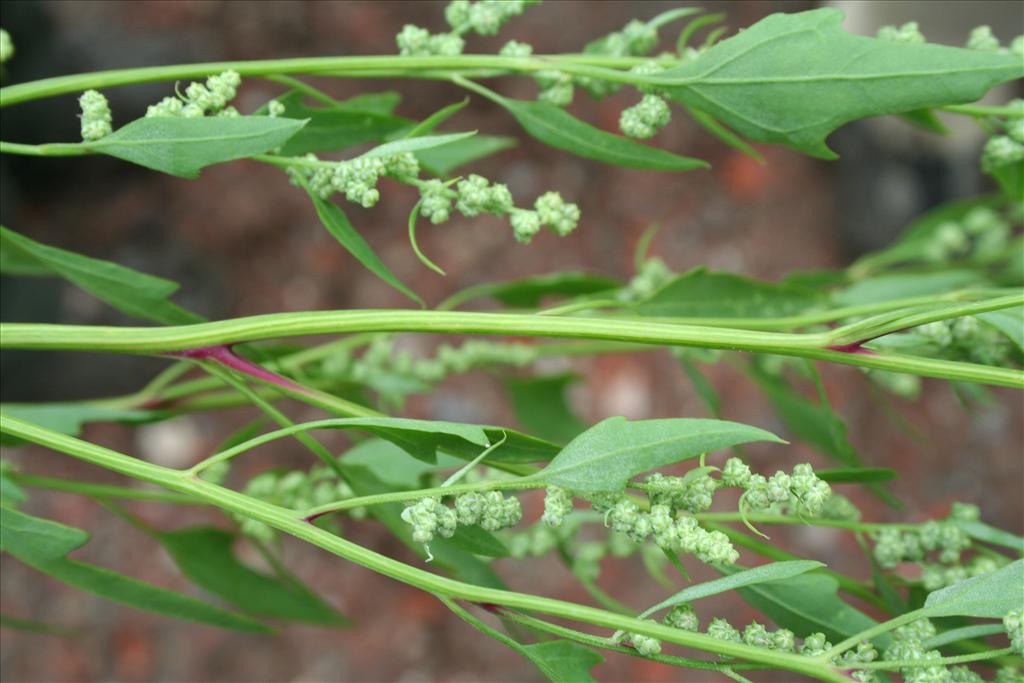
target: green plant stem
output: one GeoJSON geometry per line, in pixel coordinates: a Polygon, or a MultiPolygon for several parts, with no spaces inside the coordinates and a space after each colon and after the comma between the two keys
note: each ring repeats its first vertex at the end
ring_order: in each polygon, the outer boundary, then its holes
{"type": "Polygon", "coordinates": [[[116,499],[191,505],[202,505],[206,502],[193,497],[176,493],[132,488],[37,476],[15,472],[11,472],[4,475],[17,483],[32,488],[78,494],[101,499],[116,499]]]}
{"type": "Polygon", "coordinates": [[[578,75],[588,75],[618,82],[646,84],[649,79],[613,70],[617,68],[627,69],[645,60],[640,58],[619,58],[579,54],[534,56],[527,58],[465,54],[456,56],[404,56],[394,55],[327,57],[245,61],[213,62],[111,70],[42,79],[0,88],[0,108],[41,98],[81,92],[90,89],[100,90],[133,84],[203,78],[228,70],[234,70],[244,77],[261,77],[299,75],[328,75],[342,77],[359,75],[419,77],[423,72],[452,72],[481,69],[512,73],[526,73],[554,69],[578,75]]]}
{"type": "Polygon", "coordinates": [[[279,84],[297,91],[317,101],[330,107],[337,107],[339,102],[319,89],[300,80],[286,75],[279,74],[266,76],[265,79],[279,84]]]}
{"type": "Polygon", "coordinates": [[[907,660],[899,661],[880,661],[861,664],[856,664],[851,668],[870,670],[894,670],[906,668],[938,666],[946,666],[996,658],[1013,653],[1013,649],[1008,647],[976,654],[962,655],[932,659],[907,660]]]}
{"type": "Polygon", "coordinates": [[[163,353],[282,337],[363,332],[421,332],[455,334],[489,334],[556,337],[709,348],[778,354],[829,361],[836,363],[955,380],[1024,388],[1024,371],[954,361],[881,353],[853,353],[827,349],[841,329],[828,333],[778,333],[663,323],[654,321],[624,321],[609,317],[565,317],[499,313],[451,312],[403,310],[366,310],[283,313],[183,326],[152,328],[112,327],[14,323],[0,324],[0,348],[60,349],[138,353],[163,353]]]}
{"type": "Polygon", "coordinates": [[[79,156],[91,154],[92,150],[88,147],[80,143],[51,143],[34,145],[0,141],[0,153],[13,154],[28,156],[47,156],[56,157],[79,156]]]}
{"type": "Polygon", "coordinates": [[[825,662],[797,655],[768,650],[688,632],[606,611],[555,599],[468,584],[434,574],[394,560],[298,519],[288,510],[191,476],[187,473],[152,464],[82,440],[55,432],[16,418],[0,415],[0,432],[56,450],[101,467],[184,494],[193,496],[222,510],[262,522],[272,527],[376,572],[428,592],[477,603],[487,603],[525,611],[555,615],[572,621],[585,622],[601,627],[638,633],[686,647],[716,653],[795,672],[833,683],[846,683],[846,679],[825,662]]]}

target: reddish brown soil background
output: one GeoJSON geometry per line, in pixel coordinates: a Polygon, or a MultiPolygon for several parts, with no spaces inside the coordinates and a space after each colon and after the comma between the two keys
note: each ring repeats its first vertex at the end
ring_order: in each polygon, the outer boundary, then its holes
{"type": "MultiPolygon", "coordinates": [[[[654,221],[663,226],[653,250],[678,272],[700,265],[772,280],[796,269],[841,268],[859,247],[889,240],[908,216],[892,211],[864,220],[870,189],[849,182],[884,164],[912,169],[895,190],[916,198],[904,213],[973,189],[979,182],[970,164],[962,172],[920,173],[922,163],[886,157],[861,168],[852,161],[818,162],[780,148],[765,148],[765,167],[729,151],[682,117],[656,139],[661,146],[712,161],[713,171],[670,176],[609,168],[558,153],[528,141],[471,169],[509,185],[516,197],[531,197],[553,187],[581,205],[584,223],[568,240],[544,234],[530,248],[516,245],[506,224],[484,218],[422,229],[421,244],[450,274],[442,279],[419,265],[407,243],[404,220],[415,196],[391,183],[375,210],[345,209],[385,261],[431,304],[470,284],[566,269],[582,269],[627,278],[637,237],[654,221]]],[[[180,303],[215,318],[304,309],[405,306],[405,300],[360,268],[320,227],[307,201],[274,169],[246,162],[209,168],[199,183],[154,175],[108,159],[31,160],[3,158],[3,223],[38,239],[181,281],[180,303]]],[[[452,617],[435,600],[299,543],[288,543],[287,558],[297,572],[358,624],[353,630],[331,631],[286,625],[274,636],[247,636],[159,618],[66,589],[5,556],[1,582],[4,613],[74,627],[78,635],[64,639],[3,629],[0,674],[4,681],[538,681],[532,666],[452,617]]],[[[393,52],[393,36],[406,21],[440,30],[442,4],[427,2],[7,2],[3,21],[18,45],[11,81],[89,70],[188,61],[393,52]]],[[[966,411],[943,382],[927,382],[919,402],[881,401],[855,369],[827,368],[827,390],[867,463],[907,473],[892,487],[906,500],[907,510],[894,512],[850,491],[875,520],[918,520],[945,514],[952,499],[980,503],[989,522],[1022,531],[1021,399],[1018,393],[996,390],[994,404],[966,411]],[[892,414],[903,416],[914,432],[899,428],[892,414]]],[[[637,417],[704,416],[704,409],[668,353],[608,357],[572,365],[587,379],[574,404],[590,422],[616,413],[637,417]]],[[[4,358],[4,400],[65,400],[131,392],[160,366],[154,362],[93,356],[23,354],[4,358]]],[[[27,509],[91,531],[95,538],[76,556],[170,588],[192,591],[154,543],[95,504],[73,496],[36,494],[27,509]]],[[[500,39],[475,39],[470,49],[491,52],[509,37],[528,41],[540,52],[576,49],[589,39],[672,6],[663,2],[549,2],[512,23],[500,39]]],[[[130,431],[117,427],[92,427],[85,437],[172,466],[200,458],[250,413],[239,410],[130,431]]],[[[409,416],[515,424],[500,385],[483,375],[457,378],[405,407],[409,416]]],[[[99,305],[59,283],[4,281],[5,320],[122,322],[99,305]]],[[[30,143],[75,138],[75,104],[69,97],[4,111],[4,137],[30,143]]],[[[337,97],[392,88],[405,94],[400,114],[421,118],[464,95],[441,83],[341,81],[321,84],[337,97]]],[[[776,533],[772,540],[863,576],[867,569],[850,536],[811,528],[776,533]]],[[[729,418],[785,432],[761,396],[736,373],[724,367],[712,372],[729,418]]],[[[567,571],[554,561],[523,565],[501,560],[499,570],[513,588],[586,601],[567,571]]],[[[625,602],[640,608],[664,596],[636,562],[608,563],[600,584],[625,602]]],[[[711,674],[680,672],[642,660],[613,656],[595,672],[602,681],[717,681],[711,674]]],[[[114,482],[105,473],[38,449],[6,452],[28,472],[114,482]]],[[[454,123],[458,128],[522,137],[507,114],[476,98],[454,123]]],[[[110,91],[117,124],[133,118],[168,90],[162,85],[110,91]]],[[[224,523],[216,514],[170,507],[131,507],[155,526],[171,528],[202,522],[224,523]]],[[[769,12],[806,9],[806,2],[722,2],[733,26],[746,26],[769,12]]],[[[788,448],[750,449],[762,470],[820,458],[798,443],[788,448]]],[[[348,536],[401,559],[416,561],[400,546],[367,524],[347,527],[348,536]]],[[[633,98],[627,93],[596,105],[587,101],[576,109],[607,129],[633,98]]],[[[252,457],[245,474],[278,463],[308,463],[303,452],[284,447],[252,457]]],[[[244,84],[239,107],[247,111],[280,92],[273,84],[253,80],[244,84]]],[[[702,616],[725,615],[742,624],[755,615],[732,599],[708,601],[702,616]]],[[[530,98],[530,82],[506,82],[505,93],[530,98]]],[[[870,133],[853,131],[843,144],[856,151],[870,133]]],[[[527,517],[538,515],[537,500],[529,500],[527,517]]],[[[316,415],[297,407],[295,418],[316,415]]]]}

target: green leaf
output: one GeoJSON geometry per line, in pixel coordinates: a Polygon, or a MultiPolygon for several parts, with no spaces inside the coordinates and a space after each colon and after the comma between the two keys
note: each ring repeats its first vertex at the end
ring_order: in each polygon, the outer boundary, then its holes
{"type": "Polygon", "coordinates": [[[16,508],[27,499],[27,494],[13,481],[7,476],[4,470],[0,467],[0,506],[16,508]]]}
{"type": "Polygon", "coordinates": [[[94,151],[116,157],[148,168],[184,178],[196,178],[203,167],[268,152],[282,145],[305,125],[305,121],[281,117],[244,116],[236,118],[208,117],[201,118],[153,117],[137,119],[100,140],[83,144],[94,151]]]}
{"type": "MultiPolygon", "coordinates": [[[[158,417],[160,413],[153,411],[123,409],[83,403],[57,403],[23,404],[5,403],[0,405],[0,410],[5,415],[28,421],[57,432],[73,436],[80,436],[83,425],[95,422],[110,422],[139,423],[149,421],[158,417]]],[[[20,443],[17,439],[4,435],[0,439],[0,443],[20,443]]]]}
{"type": "Polygon", "coordinates": [[[423,476],[439,469],[460,467],[466,464],[464,460],[443,454],[438,454],[436,464],[430,464],[418,459],[410,460],[409,455],[395,444],[381,438],[370,438],[359,443],[347,451],[341,456],[345,463],[364,467],[384,484],[397,488],[414,489],[423,486],[423,476]]]}
{"type": "Polygon", "coordinates": [[[591,669],[604,661],[603,656],[582,644],[563,640],[556,640],[522,646],[520,652],[532,661],[549,680],[555,683],[595,683],[590,673],[591,669]]]}
{"type": "Polygon", "coordinates": [[[459,167],[477,160],[516,146],[518,141],[514,138],[484,135],[478,135],[430,149],[418,151],[415,155],[424,169],[437,176],[446,176],[459,167]]]}
{"type": "Polygon", "coordinates": [[[402,100],[402,95],[396,91],[384,91],[379,93],[365,93],[354,96],[338,103],[338,107],[351,110],[371,112],[379,114],[392,114],[394,110],[402,100]]]}
{"type": "Polygon", "coordinates": [[[377,146],[361,155],[357,158],[375,158],[386,157],[406,153],[411,153],[439,147],[470,138],[475,135],[475,130],[466,132],[424,136],[400,139],[377,146]]]}
{"type": "Polygon", "coordinates": [[[1024,537],[991,526],[980,521],[960,520],[955,520],[955,524],[970,537],[976,540],[1009,548],[1024,555],[1024,537]]]}
{"type": "Polygon", "coordinates": [[[504,543],[491,533],[477,526],[458,526],[454,535],[448,541],[453,545],[465,551],[474,555],[489,557],[507,557],[510,553],[504,543]]]}
{"type": "Polygon", "coordinates": [[[981,273],[965,270],[945,270],[940,272],[926,273],[907,273],[875,276],[861,280],[834,295],[834,302],[841,306],[877,303],[897,299],[939,294],[975,286],[985,286],[989,284],[981,273]]]}
{"type": "Polygon", "coordinates": [[[171,556],[184,575],[198,586],[246,612],[256,616],[328,626],[346,626],[351,623],[307,588],[288,584],[257,572],[239,562],[231,549],[235,539],[231,533],[212,527],[193,527],[157,535],[158,539],[171,556]]]}
{"type": "Polygon", "coordinates": [[[13,629],[31,633],[64,637],[73,637],[79,634],[75,629],[44,623],[32,620],[23,619],[4,614],[0,614],[0,627],[13,629]]]}
{"type": "Polygon", "coordinates": [[[688,418],[629,421],[621,416],[602,421],[573,440],[541,471],[533,476],[548,483],[583,492],[617,491],[623,489],[630,477],[659,467],[693,458],[705,453],[753,441],[783,442],[779,438],[768,432],[754,427],[726,421],[688,418]]]}
{"type": "Polygon", "coordinates": [[[661,73],[650,79],[675,99],[701,109],[751,140],[783,144],[817,157],[830,159],[836,156],[825,144],[825,138],[844,123],[858,119],[978,100],[995,84],[1024,76],[1020,60],[1014,56],[928,44],[897,43],[848,34],[842,30],[843,13],[831,7],[792,14],[774,14],[713,47],[692,62],[661,73]],[[675,85],[661,83],[676,80],[675,85]]]}
{"type": "Polygon", "coordinates": [[[701,127],[728,146],[762,163],[765,163],[764,157],[755,149],[732,131],[704,112],[691,106],[686,106],[688,113],[701,127]]]}
{"type": "Polygon", "coordinates": [[[928,650],[937,649],[946,645],[963,640],[1005,634],[1007,629],[1000,623],[997,624],[980,624],[963,627],[941,632],[921,643],[923,649],[928,650]]]}
{"type": "Polygon", "coordinates": [[[566,389],[579,378],[569,373],[552,376],[505,380],[505,387],[510,397],[515,414],[520,423],[531,433],[557,443],[566,443],[585,430],[586,426],[571,410],[566,399],[566,389]]]}
{"type": "Polygon", "coordinates": [[[1021,306],[978,314],[976,317],[987,324],[1003,333],[1019,350],[1024,351],[1024,306],[1021,306]]]}
{"type": "Polygon", "coordinates": [[[381,141],[416,124],[408,119],[389,115],[394,105],[387,107],[390,102],[370,100],[365,97],[378,97],[372,95],[353,98],[333,107],[308,107],[302,103],[303,95],[295,90],[277,99],[285,108],[283,117],[307,121],[306,125],[287,141],[280,151],[283,156],[299,156],[311,152],[323,152],[343,150],[358,145],[381,141]]]}
{"type": "Polygon", "coordinates": [[[930,109],[921,109],[913,111],[906,112],[899,114],[900,118],[914,126],[923,130],[941,135],[945,135],[949,132],[939,119],[934,111],[930,109]]]}
{"type": "Polygon", "coordinates": [[[769,563],[717,579],[685,588],[667,599],[644,611],[638,618],[644,618],[660,610],[746,586],[787,579],[826,565],[816,561],[804,560],[769,563]]]}
{"type": "Polygon", "coordinates": [[[695,390],[698,396],[704,403],[713,418],[721,418],[721,400],[716,390],[712,384],[699,369],[696,364],[684,355],[680,355],[678,359],[695,390]]]}
{"type": "Polygon", "coordinates": [[[499,104],[513,115],[528,134],[545,144],[581,157],[623,167],[662,171],[683,171],[710,167],[705,161],[681,156],[609,133],[577,119],[563,109],[542,101],[525,101],[505,98],[482,86],[464,81],[467,87],[499,104]]]}
{"type": "Polygon", "coordinates": [[[926,617],[959,616],[1001,619],[1008,612],[1024,604],[1024,560],[1018,560],[994,572],[970,578],[929,594],[923,609],[926,617]]]}
{"type": "Polygon", "coordinates": [[[439,110],[414,126],[409,130],[400,136],[403,138],[412,138],[422,136],[434,130],[452,116],[467,106],[470,98],[466,97],[462,101],[451,104],[439,110]]]}
{"type": "Polygon", "coordinates": [[[818,478],[830,483],[878,483],[897,479],[897,472],[889,468],[877,468],[862,467],[858,468],[840,468],[815,471],[818,478]]]}
{"type": "Polygon", "coordinates": [[[322,223],[336,240],[364,266],[382,280],[420,305],[425,306],[423,300],[396,277],[376,254],[358,231],[353,227],[343,210],[335,204],[319,197],[307,189],[315,209],[322,223]]]}
{"type": "Polygon", "coordinates": [[[764,283],[728,273],[712,273],[701,267],[673,279],[646,299],[636,304],[631,310],[639,315],[695,318],[780,317],[799,314],[822,303],[822,297],[814,290],[794,285],[764,283]]]}
{"type": "Polygon", "coordinates": [[[82,590],[137,608],[168,616],[235,630],[265,632],[269,630],[263,625],[247,617],[217,608],[199,600],[148,584],[96,566],[68,559],[65,555],[85,544],[90,536],[82,530],[24,514],[3,506],[0,510],[0,543],[3,549],[26,564],[62,582],[82,590]]]}
{"type": "Polygon", "coordinates": [[[449,298],[445,307],[452,308],[465,302],[486,296],[497,300],[508,307],[535,308],[548,296],[578,296],[616,289],[622,286],[620,282],[610,278],[579,272],[565,272],[529,277],[512,281],[488,283],[467,288],[449,298]]]}
{"type": "Polygon", "coordinates": [[[139,272],[111,262],[92,258],[36,242],[0,225],[0,272],[19,275],[53,275],[63,278],[127,315],[166,324],[189,324],[204,321],[200,317],[177,306],[168,299],[179,287],[177,283],[139,272]]]}
{"type": "MultiPolygon", "coordinates": [[[[874,626],[877,622],[840,599],[837,594],[839,583],[833,577],[814,573],[762,584],[741,587],[737,589],[743,599],[749,604],[758,609],[780,626],[793,631],[802,638],[814,632],[822,632],[833,642],[838,642],[874,626]]],[[[877,647],[884,648],[890,640],[890,636],[883,634],[872,640],[877,647]]],[[[735,568],[723,567],[719,570],[726,574],[739,573],[735,568]]]]}

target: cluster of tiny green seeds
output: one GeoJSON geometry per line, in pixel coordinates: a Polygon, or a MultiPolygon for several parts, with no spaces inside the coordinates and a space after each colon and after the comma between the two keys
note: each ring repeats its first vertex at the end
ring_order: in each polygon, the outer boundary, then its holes
{"type": "Polygon", "coordinates": [[[675,273],[671,271],[661,258],[653,257],[644,261],[629,283],[618,291],[616,298],[623,301],[640,301],[649,297],[675,277],[675,273]]]}
{"type": "Polygon", "coordinates": [[[413,527],[413,542],[426,544],[432,540],[436,534],[448,539],[454,534],[458,526],[478,525],[484,530],[493,532],[513,526],[522,519],[522,508],[517,498],[513,496],[506,497],[496,490],[483,493],[469,492],[456,497],[454,508],[447,507],[436,497],[424,498],[410,505],[403,510],[401,518],[413,527]]]}
{"type": "Polygon", "coordinates": [[[555,486],[549,486],[546,490],[544,502],[544,512],[542,516],[542,521],[550,527],[555,528],[561,526],[568,514],[572,513],[573,507],[573,496],[571,492],[561,487],[555,486]]]}
{"type": "MultiPolygon", "coordinates": [[[[611,33],[588,46],[586,51],[591,54],[613,57],[638,57],[648,55],[657,45],[658,38],[656,29],[650,27],[643,22],[634,19],[625,25],[621,30],[611,33]]],[[[595,98],[601,98],[616,92],[621,86],[617,83],[589,77],[577,77],[576,82],[595,98]]]]}
{"type": "Polygon", "coordinates": [[[622,498],[607,508],[604,501],[592,500],[593,508],[605,514],[605,523],[616,531],[626,535],[636,543],[642,543],[650,536],[657,546],[667,549],[676,549],[695,556],[703,562],[710,563],[734,564],[739,555],[725,534],[719,531],[709,532],[700,526],[692,515],[679,516],[666,504],[652,504],[649,511],[642,511],[637,504],[626,498],[622,498]]]}
{"type": "Polygon", "coordinates": [[[1012,342],[999,330],[981,321],[976,316],[965,316],[958,318],[930,323],[921,326],[914,331],[914,335],[925,340],[935,347],[935,351],[946,357],[956,359],[967,359],[974,362],[991,365],[1008,365],[1015,352],[1012,342]]]}
{"type": "Polygon", "coordinates": [[[321,162],[314,153],[309,153],[303,158],[306,163],[289,166],[287,170],[293,184],[307,186],[310,191],[325,200],[336,192],[344,194],[347,200],[367,208],[374,207],[381,197],[376,187],[378,180],[385,175],[403,182],[414,182],[420,171],[418,159],[411,153],[398,154],[386,157],[362,157],[336,162],[321,162]]]}
{"type": "Polygon", "coordinates": [[[80,118],[81,124],[81,135],[84,141],[93,141],[98,140],[112,133],[112,116],[108,101],[105,96],[95,90],[87,90],[78,99],[82,113],[80,118]]]}
{"type": "Polygon", "coordinates": [[[826,500],[831,496],[831,489],[828,483],[818,478],[809,464],[800,464],[795,466],[790,475],[778,470],[770,479],[758,474],[752,474],[747,466],[737,458],[730,458],[723,469],[722,478],[723,484],[727,486],[735,486],[746,489],[741,500],[753,510],[767,510],[780,505],[787,505],[795,514],[814,516],[820,515],[826,500]]]}
{"type": "MultiPolygon", "coordinates": [[[[925,650],[923,643],[937,633],[934,626],[928,619],[921,619],[896,629],[891,633],[893,641],[885,650],[884,659],[891,661],[907,661],[924,662],[925,664],[912,667],[906,667],[900,670],[905,682],[918,683],[948,683],[953,680],[953,673],[939,662],[928,666],[927,662],[941,659],[942,655],[938,650],[925,650]]],[[[965,669],[956,673],[960,681],[981,681],[979,677],[965,669]]]]}
{"type": "MultiPolygon", "coordinates": [[[[355,494],[348,484],[340,480],[334,472],[325,467],[316,467],[307,472],[295,470],[287,472],[272,470],[260,474],[249,480],[243,492],[247,495],[288,509],[303,510],[352,498],[355,494]]],[[[235,516],[244,535],[268,542],[276,536],[274,530],[265,524],[247,517],[235,516]]],[[[363,519],[367,514],[365,508],[352,508],[346,512],[353,519],[363,519]]],[[[215,472],[212,476],[214,480],[221,473],[215,472]]]]}
{"type": "Polygon", "coordinates": [[[170,117],[199,118],[208,115],[215,115],[223,117],[236,117],[240,114],[234,107],[227,105],[236,95],[242,77],[234,70],[227,70],[219,74],[207,78],[205,85],[197,82],[190,83],[186,88],[184,96],[167,96],[158,103],[147,108],[146,117],[170,117]]]}

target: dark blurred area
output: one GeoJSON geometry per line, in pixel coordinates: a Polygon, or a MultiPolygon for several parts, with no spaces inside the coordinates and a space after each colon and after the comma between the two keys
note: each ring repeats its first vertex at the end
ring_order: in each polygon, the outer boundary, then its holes
{"type": "MultiPolygon", "coordinates": [[[[449,272],[443,278],[422,266],[408,244],[406,218],[417,195],[407,187],[382,182],[382,202],[370,211],[346,204],[349,217],[395,274],[433,305],[466,286],[563,270],[585,270],[626,280],[632,275],[634,245],[650,224],[662,226],[651,250],[679,273],[699,265],[773,281],[795,270],[835,269],[892,240],[912,217],[938,204],[987,188],[976,168],[982,137],[958,125],[948,139],[924,134],[897,120],[861,122],[842,129],[829,140],[842,159],[825,163],[779,147],[760,147],[767,164],[759,164],[712,139],[681,112],[654,144],[713,163],[710,171],[667,175],[610,167],[569,156],[526,138],[508,113],[476,97],[447,127],[517,137],[519,146],[466,168],[509,186],[515,197],[532,198],[552,188],[582,208],[581,226],[567,239],[544,233],[529,246],[517,245],[507,224],[485,216],[419,228],[420,247],[449,272]]],[[[297,310],[406,307],[408,302],[356,263],[321,227],[307,198],[274,168],[247,161],[213,166],[196,182],[164,176],[106,157],[47,159],[6,155],[0,158],[0,220],[6,226],[41,242],[119,263],[182,283],[176,302],[213,319],[297,310]]],[[[288,625],[272,636],[251,636],[163,619],[72,591],[5,556],[1,581],[4,613],[74,627],[73,639],[3,629],[0,676],[5,681],[530,681],[539,676],[527,662],[453,617],[434,599],[300,543],[286,543],[286,557],[296,572],[357,624],[342,632],[288,625]]],[[[5,65],[4,84],[85,71],[175,63],[327,55],[393,53],[395,35],[406,22],[442,31],[444,2],[30,2],[5,0],[0,23],[13,36],[17,55],[5,65]]],[[[980,504],[986,521],[1018,533],[1024,529],[1022,442],[1024,407],[1019,391],[995,390],[992,405],[964,407],[945,382],[926,381],[919,401],[886,398],[851,367],[822,368],[829,396],[868,465],[894,467],[905,475],[891,487],[907,504],[900,512],[845,486],[869,519],[917,521],[945,514],[953,499],[980,504]]],[[[675,359],[660,352],[575,360],[567,366],[585,377],[572,402],[588,423],[619,414],[639,418],[707,415],[675,359]]],[[[166,363],[155,359],[93,354],[3,352],[0,397],[5,401],[59,401],[117,395],[137,390],[166,363]]],[[[155,543],[97,505],[79,497],[35,492],[28,510],[93,532],[94,540],[74,556],[172,589],[192,591],[155,543]]],[[[471,38],[467,52],[494,52],[509,38],[532,43],[537,53],[573,51],[635,18],[649,17],[682,3],[549,0],[510,22],[497,38],[471,38]]],[[[84,437],[168,466],[183,466],[206,454],[253,412],[238,408],[140,427],[93,425],[84,437]]],[[[918,20],[927,36],[959,43],[972,25],[990,23],[1004,41],[1021,32],[1018,2],[849,2],[850,30],[873,34],[879,24],[918,20]]],[[[91,324],[135,323],[58,279],[2,279],[2,320],[91,324]]],[[[500,382],[478,372],[446,381],[435,393],[410,400],[403,415],[513,425],[515,421],[500,382]]],[[[3,140],[34,143],[78,140],[76,97],[63,96],[2,109],[3,140]]],[[[453,85],[429,81],[313,79],[338,99],[364,92],[398,90],[404,97],[396,113],[419,120],[465,96],[453,85]]],[[[864,576],[870,571],[850,534],[796,527],[773,533],[773,542],[864,576]]],[[[708,373],[721,394],[726,418],[785,432],[767,402],[740,373],[722,363],[708,373]]],[[[512,588],[581,601],[590,600],[555,559],[496,565],[512,588]]],[[[606,563],[600,584],[626,604],[640,608],[665,597],[635,560],[606,563]]],[[[613,654],[594,674],[604,681],[729,680],[613,654]]],[[[25,447],[4,453],[27,472],[110,482],[116,478],[51,452],[25,447]]],[[[107,89],[117,128],[172,91],[170,83],[107,89]]],[[[770,13],[810,9],[817,2],[707,2],[737,29],[770,13]]],[[[597,103],[579,92],[571,110],[609,131],[636,97],[627,91],[597,103]]],[[[215,513],[180,507],[127,506],[159,529],[219,520],[215,513]]],[[[749,450],[762,471],[822,459],[798,444],[749,450]]],[[[419,561],[375,526],[365,523],[344,528],[347,537],[405,561],[419,561]]],[[[241,480],[271,463],[308,464],[307,453],[282,441],[278,452],[260,452],[235,473],[241,480]]],[[[235,106],[248,113],[283,90],[267,80],[245,79],[235,106]]],[[[711,613],[746,624],[755,614],[735,599],[708,600],[711,613]]],[[[529,79],[504,79],[495,87],[505,94],[532,99],[536,88],[529,79]]],[[[292,406],[294,418],[319,417],[312,409],[292,406]]],[[[527,520],[539,515],[539,498],[526,504],[527,520]]],[[[347,442],[335,434],[323,442],[338,451],[347,442]]]]}

